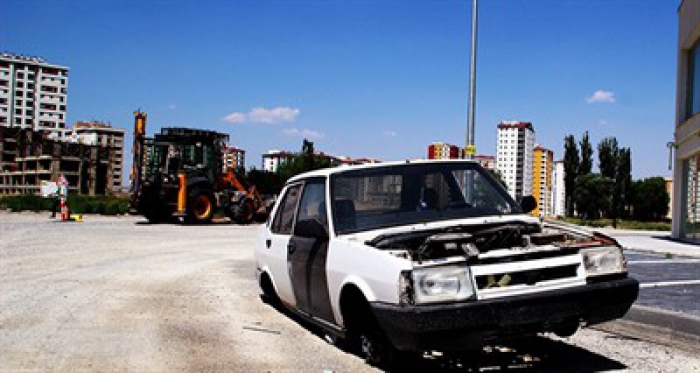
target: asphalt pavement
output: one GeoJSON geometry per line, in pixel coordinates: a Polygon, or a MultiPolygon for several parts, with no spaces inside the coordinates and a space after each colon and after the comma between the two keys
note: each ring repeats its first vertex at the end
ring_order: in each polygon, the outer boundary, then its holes
{"type": "Polygon", "coordinates": [[[602,229],[598,230],[613,237],[624,247],[630,275],[640,281],[640,291],[638,300],[624,319],[616,325],[607,326],[606,330],[639,337],[647,337],[652,334],[660,343],[670,343],[677,339],[685,339],[692,343],[700,343],[700,245],[672,240],[668,232],[640,231],[602,229]]]}

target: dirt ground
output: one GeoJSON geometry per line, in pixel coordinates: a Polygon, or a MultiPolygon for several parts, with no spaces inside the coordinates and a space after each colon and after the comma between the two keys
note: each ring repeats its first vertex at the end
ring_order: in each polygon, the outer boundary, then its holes
{"type": "MultiPolygon", "coordinates": [[[[205,226],[149,225],[139,218],[86,216],[84,223],[61,223],[48,219],[48,214],[0,212],[0,371],[48,370],[69,371],[331,371],[344,372],[375,371],[358,357],[328,344],[316,330],[261,302],[254,279],[253,245],[256,226],[217,225],[205,226]]],[[[583,330],[570,339],[539,337],[523,345],[515,345],[485,353],[476,360],[447,360],[438,356],[428,357],[420,363],[422,370],[493,370],[590,371],[608,370],[700,372],[700,358],[684,351],[593,330],[583,330]]]]}

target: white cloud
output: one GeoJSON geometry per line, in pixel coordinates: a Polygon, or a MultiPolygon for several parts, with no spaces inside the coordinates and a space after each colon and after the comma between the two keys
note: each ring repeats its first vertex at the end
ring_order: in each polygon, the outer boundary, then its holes
{"type": "Polygon", "coordinates": [[[170,110],[175,110],[177,109],[177,105],[175,104],[170,104],[166,107],[170,110]]]}
{"type": "Polygon", "coordinates": [[[383,132],[383,135],[387,137],[396,137],[398,135],[397,132],[396,132],[392,130],[388,130],[383,132]]]}
{"type": "Polygon", "coordinates": [[[261,107],[255,107],[249,113],[234,112],[223,118],[224,121],[235,124],[242,123],[269,123],[290,122],[294,122],[300,113],[300,110],[296,108],[284,107],[276,107],[268,109],[261,107]]]}
{"type": "Polygon", "coordinates": [[[313,139],[318,139],[323,138],[326,136],[322,133],[314,130],[306,129],[290,128],[286,128],[282,132],[285,136],[292,137],[301,137],[313,139]]]}
{"type": "Polygon", "coordinates": [[[593,95],[587,98],[587,102],[590,103],[615,103],[616,101],[613,91],[598,90],[593,93],[593,95]]]}

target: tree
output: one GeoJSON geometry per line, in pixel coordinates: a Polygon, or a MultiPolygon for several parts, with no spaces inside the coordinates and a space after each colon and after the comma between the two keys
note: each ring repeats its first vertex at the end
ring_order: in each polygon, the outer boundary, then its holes
{"type": "Polygon", "coordinates": [[[631,190],[632,177],[631,174],[631,153],[630,148],[624,147],[619,149],[618,156],[618,160],[617,173],[615,178],[618,189],[619,196],[619,206],[620,210],[619,216],[622,218],[626,218],[629,214],[629,207],[632,203],[631,198],[632,197],[631,190]]]}
{"type": "Polygon", "coordinates": [[[670,198],[666,190],[665,183],[663,177],[652,177],[639,181],[635,181],[632,185],[632,199],[633,215],[635,219],[643,221],[656,221],[664,219],[668,212],[668,206],[670,198]]]}
{"type": "Polygon", "coordinates": [[[258,170],[252,167],[246,175],[246,179],[252,184],[255,185],[260,194],[264,194],[275,195],[279,194],[283,186],[283,182],[278,174],[263,170],[258,170]]]}
{"type": "Polygon", "coordinates": [[[618,144],[616,138],[612,137],[602,139],[598,146],[598,155],[599,161],[598,165],[601,175],[613,179],[616,177],[618,164],[618,144]]]}
{"type": "Polygon", "coordinates": [[[566,193],[565,198],[566,216],[574,216],[574,194],[573,192],[576,185],[575,181],[577,176],[579,175],[579,171],[580,159],[576,141],[573,135],[567,135],[564,140],[564,149],[565,147],[563,163],[564,161],[564,181],[566,193]]]}
{"type": "Polygon", "coordinates": [[[619,150],[617,140],[613,137],[603,139],[599,144],[598,149],[599,167],[601,176],[606,177],[614,181],[614,187],[612,191],[612,195],[611,202],[608,207],[609,207],[604,213],[605,217],[613,219],[613,226],[616,227],[616,219],[619,215],[619,211],[621,207],[620,188],[618,181],[619,150]]]}
{"type": "Polygon", "coordinates": [[[579,165],[578,175],[583,175],[588,174],[592,172],[592,168],[593,162],[592,158],[593,154],[593,150],[589,140],[588,132],[585,132],[580,143],[581,154],[580,167],[579,165]]]}
{"type": "Polygon", "coordinates": [[[332,166],[330,159],[326,157],[322,157],[315,154],[313,142],[304,139],[301,152],[294,155],[278,167],[277,173],[283,183],[295,176],[302,173],[332,166]]]}
{"type": "Polygon", "coordinates": [[[497,169],[487,169],[487,170],[493,178],[501,184],[507,191],[507,185],[505,180],[504,179],[501,171],[497,169]]]}
{"type": "Polygon", "coordinates": [[[600,219],[602,213],[610,208],[612,201],[611,195],[614,187],[614,182],[611,178],[604,177],[599,174],[588,173],[588,174],[579,175],[576,179],[576,186],[572,193],[578,216],[583,219],[590,220],[600,219]]]}

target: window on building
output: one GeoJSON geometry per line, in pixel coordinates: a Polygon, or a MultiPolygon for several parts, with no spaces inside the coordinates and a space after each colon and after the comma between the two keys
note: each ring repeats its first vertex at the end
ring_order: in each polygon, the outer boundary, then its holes
{"type": "Polygon", "coordinates": [[[686,98],[686,119],[700,112],[700,41],[698,41],[693,48],[689,50],[688,57],[687,91],[686,98]]]}

